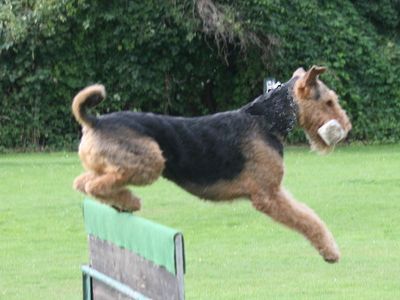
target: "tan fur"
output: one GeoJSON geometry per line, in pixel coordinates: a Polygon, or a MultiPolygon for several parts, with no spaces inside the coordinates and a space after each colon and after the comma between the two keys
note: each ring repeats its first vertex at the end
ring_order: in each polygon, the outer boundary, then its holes
{"type": "Polygon", "coordinates": [[[157,143],[152,139],[148,137],[143,137],[131,131],[122,132],[123,136],[127,143],[130,143],[131,148],[135,150],[134,152],[122,149],[116,144],[111,142],[107,143],[107,137],[104,137],[90,129],[84,127],[83,134],[79,148],[79,155],[85,168],[99,174],[118,172],[128,178],[129,183],[136,185],[145,185],[154,182],[160,175],[164,167],[165,160],[157,143]]]}
{"type": "Polygon", "coordinates": [[[77,121],[83,126],[87,126],[87,127],[91,126],[90,122],[88,122],[88,121],[84,115],[82,115],[81,109],[89,97],[94,96],[98,96],[98,103],[106,97],[106,94],[104,86],[99,84],[89,86],[81,91],[74,97],[72,105],[72,111],[77,121]]]}
{"type": "Polygon", "coordinates": [[[296,83],[294,89],[294,98],[299,107],[298,120],[299,124],[305,131],[310,143],[312,149],[322,153],[328,153],[332,151],[335,145],[330,146],[325,143],[317,133],[318,129],[325,123],[331,119],[336,119],[343,128],[347,134],[352,128],[351,124],[346,113],[341,107],[339,103],[338,97],[335,92],[329,89],[322,81],[318,80],[318,75],[325,71],[325,68],[318,67],[314,66],[307,72],[301,69],[296,70],[293,76],[300,76],[300,79],[296,83]],[[316,86],[318,82],[318,91],[316,86]],[[318,94],[319,98],[315,99],[318,94]]]}
{"type": "Polygon", "coordinates": [[[281,157],[276,151],[266,144],[258,137],[252,137],[243,148],[243,152],[247,162],[243,171],[238,177],[232,180],[221,180],[211,186],[201,187],[194,185],[185,185],[184,188],[190,192],[202,198],[214,200],[232,200],[244,197],[249,198],[260,190],[276,190],[279,186],[282,180],[283,174],[283,161],[281,157]]]}
{"type": "Polygon", "coordinates": [[[283,178],[284,172],[283,160],[276,151],[256,137],[253,137],[245,147],[244,152],[246,155],[247,163],[244,170],[240,176],[231,181],[222,180],[211,186],[204,188],[192,185],[184,187],[190,192],[202,198],[218,200],[231,200],[239,198],[249,198],[256,209],[264,213],[276,221],[304,235],[324,258],[328,262],[335,262],[339,260],[340,254],[338,247],[331,233],[321,219],[317,216],[315,212],[304,204],[298,202],[281,186],[283,178]]]}
{"type": "MultiPolygon", "coordinates": [[[[105,97],[104,86],[94,85],[83,90],[75,97],[72,106],[74,115],[83,128],[83,134],[79,150],[79,155],[86,172],[75,179],[74,188],[122,210],[133,211],[140,209],[140,199],[135,196],[125,187],[129,184],[138,185],[151,184],[161,175],[165,167],[165,159],[156,141],[149,137],[141,135],[130,129],[121,127],[112,139],[107,134],[93,129],[89,116],[85,115],[83,105],[90,106],[99,102],[105,97]],[[114,141],[116,137],[125,147],[114,141]]],[[[262,137],[250,131],[247,139],[243,141],[242,152],[245,157],[245,165],[240,174],[231,180],[221,180],[212,185],[200,186],[193,184],[182,184],[185,189],[202,198],[213,200],[231,200],[239,198],[249,198],[256,209],[282,224],[303,234],[328,262],[339,261],[340,253],[331,233],[316,213],[305,205],[296,201],[282,186],[284,171],[283,159],[275,149],[268,145],[262,137]]],[[[304,129],[310,141],[311,147],[321,152],[329,152],[334,147],[326,145],[317,133],[319,127],[332,119],[336,119],[347,133],[351,128],[351,124],[344,110],[340,107],[337,95],[318,80],[318,75],[324,72],[325,68],[314,66],[307,72],[300,68],[292,75],[299,78],[294,87],[293,96],[298,108],[298,123],[304,129]]]]}
{"type": "Polygon", "coordinates": [[[305,205],[296,201],[281,187],[277,192],[263,193],[263,191],[256,195],[253,195],[252,202],[255,208],[271,217],[272,219],[293,229],[304,235],[319,252],[327,262],[337,262],[341,256],[337,245],[331,233],[323,222],[315,213],[315,212],[305,205]]]}
{"type": "Polygon", "coordinates": [[[93,196],[122,210],[132,211],[140,209],[140,200],[124,187],[129,184],[138,185],[145,185],[154,182],[161,174],[165,166],[165,160],[157,143],[149,137],[142,137],[130,131],[125,133],[128,141],[135,145],[130,146],[135,149],[135,152],[127,151],[119,148],[118,145],[111,143],[104,143],[105,137],[102,137],[90,128],[84,127],[79,151],[79,155],[84,168],[89,171],[78,177],[74,182],[74,188],[82,192],[93,196]]]}

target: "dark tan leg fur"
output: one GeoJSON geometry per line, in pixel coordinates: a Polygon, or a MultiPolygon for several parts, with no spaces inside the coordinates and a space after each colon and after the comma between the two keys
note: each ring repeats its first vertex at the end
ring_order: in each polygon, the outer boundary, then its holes
{"type": "Polygon", "coordinates": [[[97,176],[93,173],[91,172],[87,172],[83,174],[82,174],[75,179],[73,185],[73,187],[74,189],[86,194],[85,186],[88,181],[92,180],[97,176]]]}
{"type": "Polygon", "coordinates": [[[101,200],[106,203],[110,204],[117,207],[118,209],[126,211],[135,211],[140,209],[140,199],[132,195],[128,189],[120,187],[123,185],[123,180],[115,180],[119,177],[118,174],[113,174],[97,175],[91,172],[86,172],[75,179],[73,186],[76,190],[93,196],[101,200]]]}
{"type": "Polygon", "coordinates": [[[107,173],[97,177],[85,183],[85,192],[90,195],[95,197],[122,210],[127,211],[135,211],[140,209],[140,201],[137,197],[133,196],[131,192],[125,188],[122,187],[127,183],[127,178],[122,177],[119,173],[107,173]]]}
{"type": "Polygon", "coordinates": [[[256,209],[266,214],[276,221],[285,225],[299,232],[304,235],[319,252],[327,262],[334,262],[338,261],[340,257],[340,253],[338,248],[331,233],[321,219],[317,216],[315,212],[305,205],[296,201],[285,190],[281,189],[279,191],[269,196],[265,195],[252,196],[252,203],[256,209]]]}
{"type": "Polygon", "coordinates": [[[149,138],[144,138],[132,133],[126,135],[126,148],[120,147],[110,136],[101,136],[90,130],[85,129],[82,139],[79,151],[80,158],[87,172],[76,178],[74,182],[74,188],[84,193],[92,196],[123,211],[135,211],[140,209],[140,199],[132,194],[125,186],[130,184],[137,185],[145,185],[154,182],[161,174],[164,168],[165,161],[159,148],[158,144],[149,138]]]}

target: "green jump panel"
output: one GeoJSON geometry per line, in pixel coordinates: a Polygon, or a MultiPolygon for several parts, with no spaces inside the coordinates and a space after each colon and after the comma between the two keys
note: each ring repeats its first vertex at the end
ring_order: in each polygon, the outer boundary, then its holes
{"type": "Polygon", "coordinates": [[[175,275],[177,274],[175,259],[175,244],[174,242],[175,236],[180,233],[176,230],[134,215],[135,214],[118,212],[109,206],[90,199],[85,199],[83,205],[83,210],[85,226],[87,233],[96,237],[102,240],[108,241],[122,248],[125,248],[160,266],[164,267],[171,273],[175,275]]]}

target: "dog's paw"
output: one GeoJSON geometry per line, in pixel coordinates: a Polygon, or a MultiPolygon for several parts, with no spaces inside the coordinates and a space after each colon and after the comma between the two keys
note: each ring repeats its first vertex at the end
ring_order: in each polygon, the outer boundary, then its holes
{"type": "Polygon", "coordinates": [[[333,254],[324,256],[324,260],[329,263],[337,263],[339,261],[340,257],[340,253],[337,253],[333,254]]]}
{"type": "Polygon", "coordinates": [[[118,213],[130,213],[134,211],[131,210],[123,209],[115,205],[111,205],[111,207],[115,209],[118,213]]]}
{"type": "Polygon", "coordinates": [[[329,263],[336,263],[339,261],[340,257],[340,252],[338,247],[334,241],[331,246],[328,248],[321,250],[320,253],[325,261],[329,263]]]}
{"type": "Polygon", "coordinates": [[[75,179],[73,183],[73,189],[74,189],[80,192],[85,193],[86,193],[85,186],[86,182],[85,182],[78,177],[78,178],[75,179]]]}
{"type": "Polygon", "coordinates": [[[133,197],[132,197],[131,201],[128,201],[126,206],[127,211],[132,212],[140,210],[141,206],[141,202],[139,198],[133,197]]]}
{"type": "Polygon", "coordinates": [[[117,210],[120,212],[132,212],[140,210],[141,206],[141,202],[140,199],[130,194],[126,193],[123,198],[119,199],[121,201],[114,202],[112,206],[117,210]]]}

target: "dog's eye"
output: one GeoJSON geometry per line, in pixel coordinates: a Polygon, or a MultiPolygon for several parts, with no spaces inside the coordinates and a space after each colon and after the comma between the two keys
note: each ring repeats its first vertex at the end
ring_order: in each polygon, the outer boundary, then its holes
{"type": "Polygon", "coordinates": [[[333,100],[328,100],[327,102],[326,100],[326,105],[329,107],[333,107],[334,103],[333,104],[333,100]]]}

